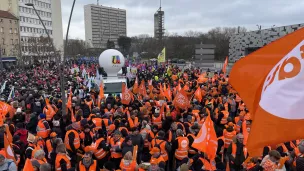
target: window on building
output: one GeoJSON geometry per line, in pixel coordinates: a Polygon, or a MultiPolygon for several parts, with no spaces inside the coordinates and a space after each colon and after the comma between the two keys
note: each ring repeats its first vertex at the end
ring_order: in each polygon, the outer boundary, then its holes
{"type": "Polygon", "coordinates": [[[10,23],[12,23],[12,20],[9,20],[10,23]]]}
{"type": "Polygon", "coordinates": [[[14,29],[15,33],[19,33],[18,32],[17,28],[14,29]]]}
{"type": "Polygon", "coordinates": [[[12,38],[11,41],[12,46],[14,43],[12,38]]]}
{"type": "Polygon", "coordinates": [[[1,33],[5,32],[4,31],[4,27],[1,27],[0,30],[1,33]]]}
{"type": "Polygon", "coordinates": [[[19,40],[17,39],[15,39],[15,45],[19,44],[19,40]]]}
{"type": "Polygon", "coordinates": [[[5,45],[5,40],[6,39],[2,38],[2,44],[5,45]]]}
{"type": "Polygon", "coordinates": [[[12,33],[12,28],[10,28],[10,33],[12,33]]]}

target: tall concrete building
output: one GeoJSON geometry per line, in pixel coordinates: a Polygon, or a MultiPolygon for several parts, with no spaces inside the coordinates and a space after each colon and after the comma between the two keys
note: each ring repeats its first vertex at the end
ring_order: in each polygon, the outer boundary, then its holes
{"type": "Polygon", "coordinates": [[[43,45],[45,38],[41,42],[39,37],[48,37],[39,19],[34,10],[31,6],[26,6],[25,3],[31,3],[34,5],[42,19],[47,29],[50,36],[53,40],[54,45],[57,51],[63,52],[63,30],[62,25],[61,4],[61,0],[1,0],[0,6],[0,10],[8,11],[15,15],[19,20],[20,29],[19,27],[20,35],[22,56],[27,57],[42,56],[46,56],[52,54],[52,50],[49,45],[43,45]]]}
{"type": "Polygon", "coordinates": [[[8,57],[15,57],[19,56],[19,37],[20,39],[19,32],[19,25],[18,18],[11,13],[7,11],[4,11],[0,10],[0,48],[1,56],[8,57]]]}
{"type": "Polygon", "coordinates": [[[109,7],[104,6],[100,5],[89,4],[84,6],[85,31],[85,38],[88,43],[95,48],[107,48],[107,41],[109,40],[114,42],[117,48],[117,39],[121,36],[127,36],[126,19],[126,10],[117,8],[109,7]]]}

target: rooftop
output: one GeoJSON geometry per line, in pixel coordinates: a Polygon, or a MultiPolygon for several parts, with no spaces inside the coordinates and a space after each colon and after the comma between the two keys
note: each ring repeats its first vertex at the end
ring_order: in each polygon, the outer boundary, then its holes
{"type": "Polygon", "coordinates": [[[4,18],[18,20],[18,18],[14,16],[14,15],[7,11],[0,10],[0,18],[4,18]]]}

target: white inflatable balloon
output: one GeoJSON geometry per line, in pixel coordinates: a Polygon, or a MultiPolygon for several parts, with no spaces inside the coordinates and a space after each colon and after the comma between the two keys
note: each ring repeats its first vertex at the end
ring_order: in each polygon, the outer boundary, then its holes
{"type": "Polygon", "coordinates": [[[101,54],[99,57],[99,63],[100,67],[103,67],[105,72],[106,72],[108,76],[117,76],[117,74],[121,69],[124,65],[125,63],[125,59],[122,53],[114,49],[108,49],[101,53],[101,54]]]}

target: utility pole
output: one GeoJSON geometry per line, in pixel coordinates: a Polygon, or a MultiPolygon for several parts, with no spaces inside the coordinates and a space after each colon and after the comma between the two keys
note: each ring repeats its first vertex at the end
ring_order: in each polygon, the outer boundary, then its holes
{"type": "Polygon", "coordinates": [[[0,72],[3,68],[3,64],[2,57],[2,50],[0,46],[0,72]]]}

